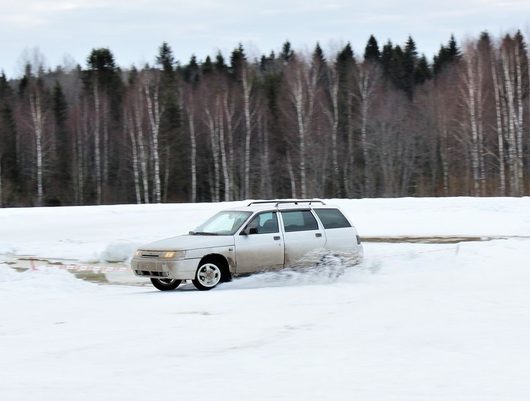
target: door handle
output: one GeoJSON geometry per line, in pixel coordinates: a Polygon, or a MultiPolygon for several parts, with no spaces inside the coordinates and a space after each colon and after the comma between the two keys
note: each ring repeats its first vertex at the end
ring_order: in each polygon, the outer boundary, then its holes
{"type": "Polygon", "coordinates": [[[273,239],[275,240],[279,240],[282,238],[279,236],[274,236],[273,239]]]}
{"type": "Polygon", "coordinates": [[[320,233],[315,233],[315,236],[318,237],[322,237],[322,234],[320,233]]]}

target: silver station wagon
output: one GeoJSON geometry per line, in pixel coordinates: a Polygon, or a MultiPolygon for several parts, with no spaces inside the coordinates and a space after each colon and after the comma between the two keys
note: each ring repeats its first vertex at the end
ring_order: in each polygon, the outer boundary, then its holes
{"type": "Polygon", "coordinates": [[[182,235],[146,244],[136,251],[131,264],[133,272],[138,276],[150,278],[153,285],[160,290],[175,290],[184,280],[190,280],[198,290],[210,290],[223,281],[228,281],[234,276],[295,266],[305,260],[315,261],[315,255],[324,255],[328,254],[345,255],[356,264],[362,260],[363,250],[357,231],[351,223],[337,207],[328,206],[321,200],[275,200],[250,202],[246,207],[229,209],[219,212],[187,235],[182,235]]]}

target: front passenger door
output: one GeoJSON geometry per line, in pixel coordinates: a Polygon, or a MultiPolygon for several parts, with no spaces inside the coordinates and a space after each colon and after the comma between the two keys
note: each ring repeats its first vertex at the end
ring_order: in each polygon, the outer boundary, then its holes
{"type": "Polygon", "coordinates": [[[250,221],[235,237],[236,265],[237,273],[249,273],[266,270],[277,269],[284,267],[284,245],[283,236],[279,229],[278,218],[277,213],[273,211],[256,214],[250,221]]]}

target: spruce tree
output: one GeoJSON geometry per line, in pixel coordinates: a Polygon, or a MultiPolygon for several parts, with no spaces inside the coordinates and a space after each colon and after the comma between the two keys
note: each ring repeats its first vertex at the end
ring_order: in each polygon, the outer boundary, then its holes
{"type": "Polygon", "coordinates": [[[322,48],[321,48],[319,43],[317,41],[313,55],[313,60],[314,62],[325,63],[325,57],[322,48]]]}
{"type": "MultiPolygon", "coordinates": [[[[56,155],[55,162],[54,177],[58,184],[58,188],[69,189],[71,181],[71,171],[70,167],[71,153],[71,140],[67,128],[68,106],[62,87],[57,80],[52,90],[52,108],[55,125],[55,139],[56,155]]],[[[70,198],[66,191],[65,197],[70,198]]],[[[62,191],[58,190],[56,193],[62,191]]]]}
{"type": "Polygon", "coordinates": [[[156,64],[162,67],[163,71],[169,74],[173,74],[175,62],[172,50],[167,42],[163,42],[159,48],[159,52],[156,58],[156,64]]]}
{"type": "Polygon", "coordinates": [[[200,68],[198,64],[197,59],[195,55],[192,55],[189,62],[183,69],[183,77],[185,81],[194,85],[198,83],[200,79],[200,68]]]}
{"type": "Polygon", "coordinates": [[[455,39],[454,35],[451,35],[447,48],[447,52],[451,63],[452,62],[457,61],[461,56],[462,55],[460,50],[455,39]]]}
{"type": "Polygon", "coordinates": [[[207,56],[205,60],[201,65],[201,70],[203,75],[206,75],[211,74],[214,70],[214,66],[212,61],[211,60],[210,56],[207,56]]]}
{"type": "MultiPolygon", "coordinates": [[[[176,64],[172,50],[166,42],[163,42],[156,57],[156,64],[162,68],[159,89],[160,96],[159,99],[162,112],[160,116],[159,137],[161,156],[167,164],[172,165],[174,161],[181,161],[184,157],[181,147],[181,112],[178,99],[180,89],[176,79],[178,73],[175,68],[176,64]]],[[[181,186],[181,177],[176,173],[170,182],[166,183],[167,187],[163,192],[167,195],[169,185],[181,186]]],[[[176,170],[180,172],[181,168],[176,170]]]]}
{"type": "Polygon", "coordinates": [[[426,57],[424,54],[419,58],[416,66],[414,78],[415,84],[420,85],[432,78],[432,74],[430,66],[426,57]]]}
{"type": "Polygon", "coordinates": [[[438,75],[449,65],[459,61],[461,57],[461,52],[453,35],[451,35],[450,39],[446,47],[442,45],[439,51],[437,56],[434,57],[433,64],[433,69],[434,75],[438,75]]]}
{"type": "Polygon", "coordinates": [[[110,141],[113,132],[118,132],[122,131],[123,103],[123,84],[121,80],[121,70],[117,66],[112,52],[107,48],[94,48],[87,58],[87,69],[82,73],[85,95],[90,101],[93,112],[93,118],[98,119],[97,132],[94,128],[94,160],[93,169],[95,185],[94,189],[95,200],[98,204],[115,199],[118,195],[116,188],[119,176],[119,158],[115,156],[121,149],[117,141],[110,141]]]}
{"type": "Polygon", "coordinates": [[[365,48],[364,56],[364,60],[367,61],[372,61],[377,62],[380,60],[381,54],[380,52],[378,43],[376,39],[373,35],[370,35],[369,39],[365,48]]]}
{"type": "Polygon", "coordinates": [[[0,158],[2,178],[4,185],[8,182],[12,189],[10,194],[4,193],[3,206],[12,204],[16,201],[16,197],[20,184],[19,167],[17,161],[17,134],[13,110],[11,105],[13,101],[13,92],[3,71],[0,75],[0,158]]]}
{"type": "Polygon", "coordinates": [[[215,71],[216,71],[222,74],[226,73],[228,70],[228,66],[227,66],[224,58],[221,52],[218,52],[215,59],[214,66],[215,71]]]}
{"type": "Polygon", "coordinates": [[[402,46],[397,45],[393,48],[391,61],[390,65],[389,78],[393,85],[397,88],[407,91],[406,81],[405,60],[405,55],[401,47],[402,46]]]}
{"type": "Polygon", "coordinates": [[[229,71],[231,76],[235,79],[239,79],[241,71],[244,66],[246,62],[246,57],[243,46],[240,42],[237,48],[233,50],[230,59],[230,66],[229,71]]]}
{"type": "Polygon", "coordinates": [[[418,58],[415,41],[409,36],[408,40],[407,40],[403,54],[403,81],[399,84],[405,91],[410,98],[412,98],[415,83],[416,79],[416,69],[418,61],[418,58]]]}
{"type": "Polygon", "coordinates": [[[393,45],[392,43],[389,39],[386,44],[383,46],[380,59],[383,71],[383,76],[384,74],[385,78],[389,79],[391,74],[393,58],[393,45]]]}
{"type": "Polygon", "coordinates": [[[282,50],[279,56],[280,59],[285,63],[287,63],[291,61],[295,56],[294,50],[292,49],[290,41],[286,41],[282,46],[282,50]]]}
{"type": "Polygon", "coordinates": [[[317,80],[323,85],[327,85],[327,65],[325,57],[323,52],[318,42],[317,42],[312,58],[312,67],[317,75],[317,80]]]}
{"type": "Polygon", "coordinates": [[[90,92],[93,85],[97,83],[104,94],[110,98],[110,107],[113,119],[119,121],[121,117],[121,100],[122,92],[121,71],[117,66],[112,52],[107,48],[93,49],[87,59],[87,70],[84,71],[83,78],[85,89],[90,92]]]}

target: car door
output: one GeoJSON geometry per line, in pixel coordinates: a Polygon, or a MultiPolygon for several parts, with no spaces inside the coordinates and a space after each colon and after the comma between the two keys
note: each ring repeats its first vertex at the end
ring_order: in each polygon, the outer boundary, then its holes
{"type": "Polygon", "coordinates": [[[283,235],[279,228],[277,212],[273,211],[257,213],[241,230],[235,237],[236,268],[238,274],[245,273],[249,273],[266,270],[278,269],[284,267],[284,244],[283,235]]]}
{"type": "Polygon", "coordinates": [[[285,265],[288,266],[303,262],[313,262],[309,260],[302,261],[302,259],[310,257],[313,251],[324,248],[326,240],[325,236],[317,220],[311,211],[308,209],[306,210],[297,210],[281,211],[282,222],[284,234],[285,261],[285,265]]]}

